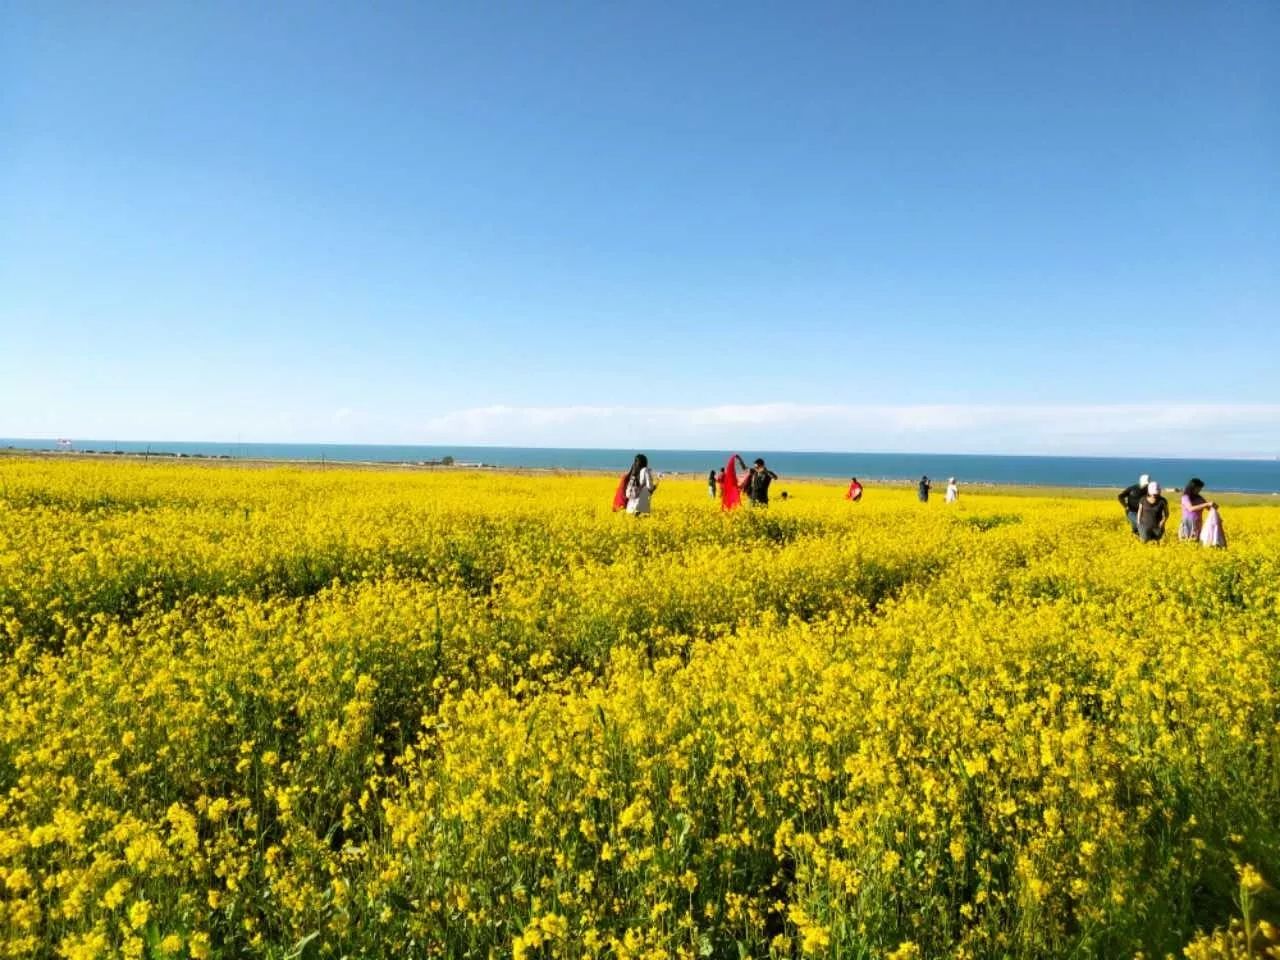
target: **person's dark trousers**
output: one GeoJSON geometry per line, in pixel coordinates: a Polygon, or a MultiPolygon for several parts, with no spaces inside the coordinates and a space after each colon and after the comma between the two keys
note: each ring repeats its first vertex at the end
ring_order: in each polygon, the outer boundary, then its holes
{"type": "Polygon", "coordinates": [[[1135,536],[1139,534],[1137,522],[1137,511],[1126,511],[1126,516],[1131,527],[1131,531],[1135,536]]]}

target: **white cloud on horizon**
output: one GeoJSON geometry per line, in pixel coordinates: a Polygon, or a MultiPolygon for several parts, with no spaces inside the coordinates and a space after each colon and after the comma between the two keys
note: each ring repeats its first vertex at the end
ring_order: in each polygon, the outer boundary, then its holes
{"type": "Polygon", "coordinates": [[[231,410],[202,415],[178,407],[154,408],[121,419],[110,410],[54,411],[7,424],[0,415],[0,437],[68,437],[98,441],[308,442],[779,451],[1029,454],[1082,456],[1223,457],[1273,458],[1280,454],[1280,404],[1167,404],[993,405],[971,404],[866,405],[782,404],[489,406],[460,409],[423,420],[406,411],[389,417],[354,404],[255,412],[231,410]]]}
{"type": "Polygon", "coordinates": [[[1280,404],[964,405],[821,405],[774,403],[766,404],[692,406],[488,406],[457,410],[430,419],[421,427],[421,442],[446,444],[626,448],[634,447],[716,449],[744,447],[766,450],[841,450],[903,452],[1236,457],[1272,457],[1280,454],[1280,404]]]}

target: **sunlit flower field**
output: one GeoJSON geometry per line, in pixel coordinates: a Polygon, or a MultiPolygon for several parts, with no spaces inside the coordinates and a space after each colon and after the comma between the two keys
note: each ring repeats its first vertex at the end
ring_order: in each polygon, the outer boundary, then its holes
{"type": "Polygon", "coordinates": [[[1229,550],[1135,542],[1114,499],[963,493],[959,504],[917,503],[911,490],[870,487],[862,503],[846,503],[840,486],[781,482],[791,500],[722,516],[700,478],[665,480],[646,519],[610,513],[615,478],[402,469],[361,470],[0,458],[0,955],[7,957],[647,957],[1280,957],[1275,884],[1280,878],[1280,508],[1225,506],[1229,550]]]}

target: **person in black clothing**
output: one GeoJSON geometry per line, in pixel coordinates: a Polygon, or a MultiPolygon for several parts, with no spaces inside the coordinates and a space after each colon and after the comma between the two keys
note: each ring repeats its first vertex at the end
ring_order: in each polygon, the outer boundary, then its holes
{"type": "Polygon", "coordinates": [[[762,458],[757,458],[751,471],[748,472],[743,482],[742,490],[753,506],[767,506],[769,502],[768,490],[771,482],[777,479],[777,475],[766,467],[765,462],[762,458]]]}
{"type": "Polygon", "coordinates": [[[923,475],[918,484],[918,498],[923,504],[928,502],[931,484],[927,475],[923,475]]]}
{"type": "Polygon", "coordinates": [[[1142,498],[1146,495],[1149,479],[1148,475],[1144,474],[1139,477],[1138,482],[1127,487],[1118,495],[1118,500],[1124,509],[1133,534],[1137,536],[1139,532],[1137,521],[1138,508],[1142,498]]]}
{"type": "Polygon", "coordinates": [[[1147,495],[1140,500],[1137,515],[1137,523],[1139,539],[1143,543],[1162,540],[1169,513],[1168,501],[1161,495],[1161,488],[1157,482],[1152,481],[1148,484],[1147,495]]]}
{"type": "Polygon", "coordinates": [[[708,481],[709,497],[713,499],[717,496],[717,485],[716,470],[710,469],[708,477],[708,481]]]}

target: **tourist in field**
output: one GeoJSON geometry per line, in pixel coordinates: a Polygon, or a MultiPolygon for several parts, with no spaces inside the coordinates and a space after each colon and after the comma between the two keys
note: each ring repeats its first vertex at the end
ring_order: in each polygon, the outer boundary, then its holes
{"type": "Polygon", "coordinates": [[[845,499],[855,502],[859,502],[863,494],[863,486],[855,475],[851,480],[851,482],[845,495],[845,499]]]}
{"type": "Polygon", "coordinates": [[[746,463],[740,455],[732,454],[725,467],[721,472],[721,509],[725,511],[731,511],[740,506],[742,497],[742,489],[738,480],[736,468],[739,464],[745,472],[748,468],[746,463]]]}
{"type": "Polygon", "coordinates": [[[1147,489],[1147,495],[1142,498],[1138,506],[1137,517],[1138,536],[1142,543],[1162,540],[1169,513],[1168,501],[1161,494],[1160,485],[1155,481],[1149,481],[1147,489]]]}
{"type": "Polygon", "coordinates": [[[1206,511],[1202,511],[1203,521],[1199,537],[1201,544],[1206,547],[1223,549],[1227,546],[1225,533],[1217,506],[1211,503],[1206,511]]]}
{"type": "Polygon", "coordinates": [[[1138,478],[1138,482],[1127,487],[1118,495],[1118,499],[1124,510],[1133,534],[1138,535],[1137,517],[1139,504],[1145,495],[1149,481],[1149,475],[1143,474],[1138,478]]]}
{"type": "Polygon", "coordinates": [[[626,513],[637,516],[649,514],[651,509],[651,497],[658,484],[648,465],[647,457],[643,454],[637,454],[629,471],[626,486],[626,513]]]}
{"type": "Polygon", "coordinates": [[[612,510],[615,512],[626,509],[627,503],[627,487],[630,476],[630,469],[621,475],[617,485],[615,491],[612,501],[612,510]]]}
{"type": "Polygon", "coordinates": [[[718,491],[718,483],[716,469],[710,469],[708,476],[708,489],[710,498],[715,499],[718,491]]]}
{"type": "Polygon", "coordinates": [[[923,504],[928,502],[931,485],[930,481],[927,475],[923,475],[918,484],[918,498],[923,504]]]}
{"type": "Polygon", "coordinates": [[[948,484],[946,489],[945,498],[945,503],[955,503],[958,499],[958,486],[955,478],[951,476],[948,480],[948,484]]]}
{"type": "Polygon", "coordinates": [[[1199,540],[1202,523],[1206,511],[1212,508],[1216,508],[1216,504],[1206,500],[1201,494],[1205,484],[1198,478],[1192,478],[1185,487],[1181,496],[1181,522],[1179,532],[1179,539],[1184,541],[1199,540]]]}
{"type": "Polygon", "coordinates": [[[762,507],[767,507],[769,503],[769,487],[772,481],[778,479],[777,475],[766,467],[765,462],[762,458],[756,458],[753,467],[744,480],[742,489],[753,506],[762,507]]]}

